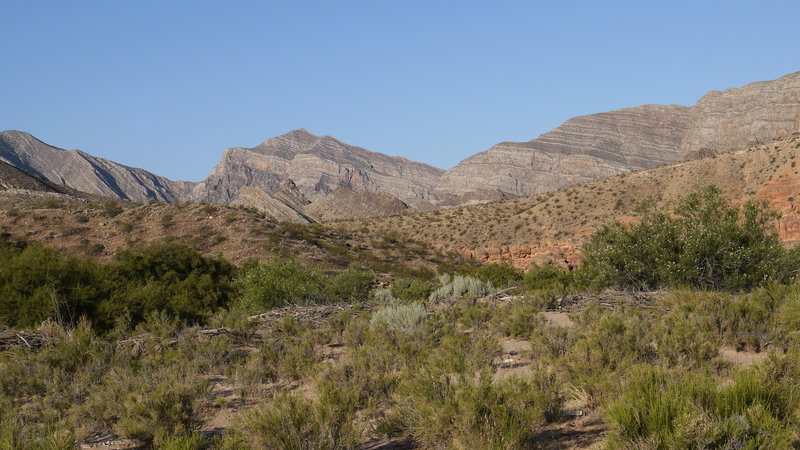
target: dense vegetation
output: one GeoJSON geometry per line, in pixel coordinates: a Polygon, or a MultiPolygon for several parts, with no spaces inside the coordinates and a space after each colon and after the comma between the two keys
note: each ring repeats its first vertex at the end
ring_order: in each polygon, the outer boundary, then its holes
{"type": "Polygon", "coordinates": [[[0,325],[37,330],[44,342],[40,349],[21,344],[0,352],[0,448],[69,448],[92,436],[109,432],[161,448],[354,448],[370,439],[406,438],[425,448],[521,448],[539,445],[565,422],[564,411],[578,411],[601,418],[606,436],[595,436],[613,448],[784,448],[800,445],[800,284],[793,279],[799,263],[794,251],[782,248],[769,228],[772,215],[762,204],[727,205],[712,186],[684,198],[669,215],[644,205],[640,222],[628,225],[610,224],[599,230],[585,248],[586,262],[573,273],[554,266],[535,266],[525,273],[503,265],[449,267],[435,283],[426,275],[391,274],[388,286],[375,286],[376,268],[358,264],[329,275],[290,256],[237,267],[179,245],[163,244],[122,251],[109,263],[74,257],[35,243],[4,242],[0,247],[0,325]],[[356,303],[356,307],[308,321],[289,312],[269,323],[249,320],[247,316],[282,306],[328,304],[335,302],[356,303]],[[597,301],[596,291],[606,287],[634,290],[666,289],[633,302],[597,301]],[[198,433],[202,424],[219,412],[238,411],[226,430],[210,437],[198,433]],[[566,323],[553,322],[549,310],[565,299],[574,302],[566,323]],[[724,356],[722,349],[745,352],[760,363],[745,367],[724,356]],[[219,333],[203,334],[201,327],[214,327],[219,333]]]}
{"type": "Polygon", "coordinates": [[[627,226],[618,222],[604,226],[595,233],[583,249],[585,257],[578,280],[591,286],[646,290],[667,287],[687,287],[733,291],[748,290],[770,281],[786,282],[793,278],[799,269],[797,252],[785,249],[779,242],[775,232],[766,228],[776,216],[764,203],[753,200],[747,202],[740,208],[726,203],[716,187],[708,186],[683,198],[670,215],[657,211],[651,202],[645,202],[640,208],[641,222],[627,226]]]}
{"type": "Polygon", "coordinates": [[[189,323],[198,323],[218,309],[227,305],[233,295],[232,281],[236,273],[236,268],[221,258],[207,258],[185,246],[174,244],[161,244],[119,252],[113,263],[105,264],[86,258],[80,258],[34,243],[16,243],[0,242],[0,287],[0,322],[11,326],[32,327],[49,318],[58,322],[74,326],[80,317],[86,317],[97,330],[108,330],[122,321],[133,327],[152,312],[164,312],[189,323]]]}

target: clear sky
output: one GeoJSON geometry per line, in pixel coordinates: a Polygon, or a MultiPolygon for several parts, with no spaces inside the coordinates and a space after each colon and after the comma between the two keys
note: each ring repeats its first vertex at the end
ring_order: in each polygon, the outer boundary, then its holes
{"type": "Polygon", "coordinates": [[[228,146],[254,146],[268,138],[302,127],[318,135],[331,135],[349,144],[446,168],[501,141],[528,141],[574,116],[651,103],[692,105],[706,92],[774,78],[800,70],[800,1],[583,2],[565,1],[316,1],[70,1],[2,0],[0,12],[0,129],[25,130],[53,146],[84,151],[175,179],[198,181],[206,176],[228,146]]]}

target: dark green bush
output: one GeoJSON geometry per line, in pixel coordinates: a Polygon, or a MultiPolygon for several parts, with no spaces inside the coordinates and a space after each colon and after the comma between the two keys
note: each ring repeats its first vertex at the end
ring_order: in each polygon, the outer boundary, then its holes
{"type": "Polygon", "coordinates": [[[35,327],[48,318],[67,325],[74,325],[81,316],[89,319],[98,331],[108,331],[120,318],[125,317],[133,327],[153,311],[164,311],[185,321],[198,322],[229,302],[233,292],[231,281],[236,268],[221,258],[206,258],[190,248],[176,244],[153,245],[137,249],[120,251],[113,263],[105,264],[89,259],[76,257],[43,246],[37,243],[21,244],[0,243],[0,311],[0,323],[18,327],[35,327]]]}
{"type": "Polygon", "coordinates": [[[642,290],[669,286],[732,291],[747,290],[769,281],[787,281],[795,275],[798,265],[794,252],[787,251],[779,242],[776,234],[770,227],[776,215],[764,202],[748,201],[740,208],[727,204],[716,187],[710,185],[688,195],[679,202],[671,215],[657,212],[650,201],[640,205],[641,222],[627,226],[618,222],[602,226],[583,247],[584,263],[575,277],[586,286],[642,290]]]}
{"type": "Polygon", "coordinates": [[[232,281],[236,272],[235,267],[222,258],[209,258],[186,246],[178,244],[154,244],[149,246],[119,252],[112,267],[116,289],[112,295],[111,304],[104,304],[99,318],[102,325],[111,325],[115,317],[128,313],[133,324],[142,320],[152,311],[164,311],[186,322],[198,322],[229,302],[233,294],[232,281]]]}
{"type": "Polygon", "coordinates": [[[37,243],[15,245],[8,243],[0,244],[0,323],[17,327],[33,327],[50,317],[58,321],[74,324],[80,316],[94,317],[101,302],[107,299],[113,287],[107,269],[97,262],[67,255],[37,243]]]}
{"type": "Polygon", "coordinates": [[[456,274],[467,276],[472,276],[477,278],[485,283],[490,282],[497,288],[502,288],[519,285],[523,278],[523,272],[509,265],[505,264],[490,263],[477,266],[472,266],[462,265],[456,274]]]}
{"type": "Polygon", "coordinates": [[[540,266],[533,262],[531,268],[523,277],[523,286],[525,291],[534,293],[549,294],[566,291],[573,281],[571,272],[568,271],[558,266],[550,264],[540,266]]]}
{"type": "Polygon", "coordinates": [[[430,283],[418,279],[400,278],[393,283],[390,290],[392,296],[397,299],[406,301],[423,300],[427,299],[431,292],[432,288],[430,283]]]}

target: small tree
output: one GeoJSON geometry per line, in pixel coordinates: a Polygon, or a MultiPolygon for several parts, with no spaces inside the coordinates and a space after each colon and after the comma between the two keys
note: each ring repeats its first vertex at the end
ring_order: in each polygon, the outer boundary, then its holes
{"type": "Polygon", "coordinates": [[[735,291],[750,289],[770,280],[785,281],[794,276],[796,263],[793,254],[781,245],[774,230],[768,227],[778,215],[763,201],[750,200],[740,208],[726,203],[715,186],[709,185],[689,194],[679,202],[670,216],[656,211],[652,201],[645,201],[639,208],[641,222],[627,226],[617,222],[602,226],[583,247],[585,259],[575,278],[583,285],[641,290],[672,286],[687,286],[696,288],[735,291]]]}

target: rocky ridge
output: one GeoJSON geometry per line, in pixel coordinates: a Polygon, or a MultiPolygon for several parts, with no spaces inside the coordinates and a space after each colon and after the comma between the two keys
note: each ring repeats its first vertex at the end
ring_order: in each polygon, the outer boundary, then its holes
{"type": "Polygon", "coordinates": [[[0,159],[54,182],[97,195],[142,201],[153,199],[171,202],[187,200],[253,206],[286,220],[305,221],[310,218],[302,210],[343,187],[364,197],[348,196],[349,201],[331,200],[325,209],[324,220],[385,214],[403,210],[395,204],[387,208],[384,197],[371,197],[378,202],[372,212],[362,207],[367,194],[391,195],[412,212],[534,195],[609,176],[656,167],[770,140],[800,131],[800,71],[772,81],[759,82],[722,92],[710,91],[692,107],[647,105],[572,118],[553,130],[527,142],[505,142],[470,157],[446,171],[399,157],[393,157],[351,146],[329,136],[315,136],[302,128],[270,139],[253,148],[236,147],[225,150],[222,160],[201,183],[175,181],[75,150],[63,150],[46,144],[23,132],[11,131],[0,133],[0,159]],[[337,212],[330,209],[333,204],[341,206],[337,212]],[[295,188],[282,189],[290,181],[295,188]]]}
{"type": "Polygon", "coordinates": [[[702,97],[691,109],[691,117],[688,128],[681,141],[679,155],[681,160],[689,160],[733,149],[742,148],[784,137],[800,130],[800,72],[796,72],[772,81],[755,82],[740,88],[727,89],[723,92],[711,91],[702,97]]]}
{"type": "Polygon", "coordinates": [[[14,166],[40,176],[54,183],[67,186],[80,191],[101,196],[144,202],[152,199],[169,202],[173,202],[186,196],[191,190],[193,183],[174,181],[153,174],[142,169],[125,166],[106,159],[95,157],[79,150],[65,150],[46,144],[27,133],[18,131],[5,131],[0,134],[0,159],[14,166]]]}
{"type": "Polygon", "coordinates": [[[505,142],[468,158],[442,175],[432,195],[439,204],[454,205],[504,199],[542,193],[594,179],[676,162],[678,158],[678,147],[689,120],[689,108],[678,106],[645,105],[637,107],[573,118],[551,131],[531,141],[521,143],[505,142]]]}
{"type": "Polygon", "coordinates": [[[284,181],[291,180],[305,197],[312,201],[322,198],[341,186],[360,192],[386,193],[408,203],[424,205],[429,202],[431,191],[443,170],[420,163],[413,162],[401,157],[392,157],[346,144],[329,136],[315,136],[302,128],[268,140],[253,148],[233,148],[225,150],[222,162],[214,168],[206,180],[195,187],[192,196],[196,200],[220,203],[228,203],[236,200],[243,186],[257,187],[269,194],[277,192],[284,181]]]}

